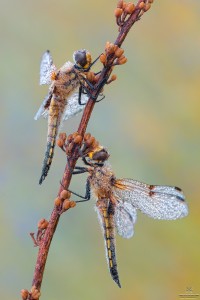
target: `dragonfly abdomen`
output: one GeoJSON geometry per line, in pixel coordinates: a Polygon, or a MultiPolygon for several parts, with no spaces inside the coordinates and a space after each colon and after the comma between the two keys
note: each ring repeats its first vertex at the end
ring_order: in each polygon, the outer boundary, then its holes
{"type": "Polygon", "coordinates": [[[100,219],[101,217],[102,228],[103,226],[105,244],[106,256],[110,273],[113,279],[117,284],[120,288],[121,286],[119,279],[117,268],[116,256],[115,249],[115,239],[114,218],[114,208],[112,203],[110,202],[108,208],[107,206],[104,202],[108,200],[102,199],[101,199],[97,201],[97,205],[99,214],[100,219]]]}
{"type": "Polygon", "coordinates": [[[42,173],[39,182],[39,184],[43,184],[42,183],[46,177],[50,168],[54,154],[54,150],[56,142],[57,132],[58,134],[58,128],[60,124],[60,120],[61,116],[60,108],[57,102],[53,99],[52,98],[49,113],[48,128],[47,143],[44,161],[43,164],[42,173]]]}

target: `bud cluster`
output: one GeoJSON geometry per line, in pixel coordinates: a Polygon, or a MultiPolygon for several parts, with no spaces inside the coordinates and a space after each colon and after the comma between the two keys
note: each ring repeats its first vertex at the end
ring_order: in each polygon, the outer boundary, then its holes
{"type": "Polygon", "coordinates": [[[44,219],[41,219],[38,223],[38,229],[44,230],[45,229],[46,229],[49,223],[47,220],[43,218],[44,219]]]}
{"type": "Polygon", "coordinates": [[[22,289],[20,293],[21,295],[22,300],[26,300],[28,298],[29,294],[28,290],[24,289],[22,289]]]}
{"type": "Polygon", "coordinates": [[[108,61],[109,56],[113,56],[114,58],[114,62],[112,63],[113,67],[115,65],[121,65],[126,63],[127,62],[127,58],[122,54],[124,54],[124,50],[116,45],[112,43],[108,42],[107,42],[105,46],[105,53],[102,53],[100,56],[100,60],[103,65],[106,66],[109,64],[108,61]]]}
{"type": "Polygon", "coordinates": [[[98,82],[100,74],[101,73],[95,74],[94,72],[90,71],[88,73],[87,71],[86,77],[88,81],[94,85],[98,82]]]}
{"type": "Polygon", "coordinates": [[[139,6],[138,6],[141,11],[140,12],[138,17],[140,18],[141,16],[151,8],[151,4],[155,1],[153,0],[146,0],[148,1],[143,1],[139,3],[139,6]]]}
{"type": "Polygon", "coordinates": [[[75,144],[77,144],[81,145],[82,141],[82,136],[77,132],[73,132],[75,133],[71,134],[67,137],[68,136],[64,133],[60,133],[57,142],[57,146],[58,146],[66,153],[68,157],[72,152],[75,144]]]}
{"type": "Polygon", "coordinates": [[[126,3],[125,1],[121,0],[119,0],[117,6],[117,7],[114,12],[116,18],[116,22],[119,27],[123,26],[123,25],[127,18],[127,16],[131,15],[135,10],[136,9],[135,5],[131,2],[126,3]]]}
{"type": "Polygon", "coordinates": [[[95,139],[96,138],[89,133],[86,133],[84,136],[84,142],[82,148],[81,147],[82,156],[86,156],[88,154],[86,153],[92,152],[99,147],[99,142],[95,139]]]}
{"type": "Polygon", "coordinates": [[[41,295],[41,292],[35,287],[37,286],[32,286],[30,293],[28,290],[24,289],[22,289],[20,293],[21,295],[22,300],[27,300],[30,295],[31,297],[31,299],[34,300],[38,300],[41,295]]]}
{"type": "Polygon", "coordinates": [[[34,300],[38,300],[41,295],[41,292],[34,286],[32,286],[30,293],[31,294],[31,298],[34,300]]]}
{"type": "Polygon", "coordinates": [[[54,203],[56,207],[60,208],[60,214],[66,211],[70,208],[72,208],[76,206],[76,202],[69,200],[71,196],[71,192],[70,192],[66,190],[62,190],[62,191],[59,196],[55,199],[54,203]]]}

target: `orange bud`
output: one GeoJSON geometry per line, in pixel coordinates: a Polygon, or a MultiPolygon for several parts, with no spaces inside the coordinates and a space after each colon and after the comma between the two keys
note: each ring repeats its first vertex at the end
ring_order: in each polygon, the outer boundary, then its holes
{"type": "Polygon", "coordinates": [[[95,77],[94,72],[88,72],[87,75],[87,79],[91,82],[93,82],[95,77]]]}
{"type": "Polygon", "coordinates": [[[60,206],[62,202],[61,198],[59,197],[57,197],[54,201],[54,205],[56,206],[60,206]]]}
{"type": "Polygon", "coordinates": [[[145,13],[146,12],[151,8],[151,4],[149,3],[147,3],[144,8],[145,13]]]}
{"type": "Polygon", "coordinates": [[[110,54],[114,52],[115,52],[115,45],[111,43],[110,44],[108,48],[107,47],[107,52],[110,54]]]}
{"type": "Polygon", "coordinates": [[[110,43],[111,42],[107,41],[105,46],[105,50],[106,49],[110,47],[110,43]]]}
{"type": "Polygon", "coordinates": [[[100,56],[100,60],[102,64],[105,64],[107,60],[106,56],[103,52],[100,56]]]}
{"type": "Polygon", "coordinates": [[[59,138],[63,140],[66,140],[67,136],[66,133],[63,132],[59,134],[59,138]]]}
{"type": "Polygon", "coordinates": [[[62,206],[64,210],[68,210],[70,207],[70,202],[72,202],[68,200],[70,199],[65,199],[63,203],[63,206],[62,206]]]}
{"type": "Polygon", "coordinates": [[[29,294],[28,290],[24,289],[22,289],[20,293],[21,294],[22,300],[26,300],[27,299],[29,294]]]}
{"type": "Polygon", "coordinates": [[[139,7],[141,9],[143,9],[145,7],[145,3],[144,2],[140,2],[139,7]]]}
{"type": "Polygon", "coordinates": [[[88,146],[92,145],[95,139],[92,135],[86,142],[86,143],[88,146]]]}
{"type": "Polygon", "coordinates": [[[111,77],[111,81],[114,81],[118,78],[117,77],[114,73],[111,77]]]}
{"type": "Polygon", "coordinates": [[[78,132],[74,132],[72,135],[73,139],[74,138],[78,135],[80,134],[78,132]]]}
{"type": "Polygon", "coordinates": [[[125,51],[121,48],[118,48],[115,52],[115,56],[119,58],[124,52],[125,51]]]}
{"type": "Polygon", "coordinates": [[[119,48],[118,45],[114,44],[114,52],[119,48]]]}
{"type": "Polygon", "coordinates": [[[37,286],[32,286],[31,290],[30,294],[31,292],[31,298],[34,300],[38,300],[41,294],[40,291],[35,287],[37,286]]]}
{"type": "Polygon", "coordinates": [[[64,144],[64,141],[62,139],[58,139],[56,143],[58,147],[62,148],[64,144]]]}
{"type": "Polygon", "coordinates": [[[121,57],[117,60],[117,62],[120,66],[121,65],[126,63],[127,62],[127,58],[124,56],[123,56],[121,57]]]}
{"type": "Polygon", "coordinates": [[[92,148],[95,149],[99,146],[99,142],[96,140],[95,140],[92,145],[92,148]]]}
{"type": "Polygon", "coordinates": [[[128,2],[125,8],[125,12],[128,14],[132,14],[135,9],[135,5],[133,3],[129,2],[129,4],[128,2]]]}
{"type": "Polygon", "coordinates": [[[86,133],[84,136],[84,139],[85,141],[91,137],[91,134],[90,133],[86,133]]]}
{"type": "Polygon", "coordinates": [[[42,218],[44,219],[41,219],[38,223],[38,229],[46,229],[49,223],[46,219],[42,218]]]}
{"type": "Polygon", "coordinates": [[[70,192],[66,190],[62,190],[62,192],[60,194],[60,198],[63,199],[67,199],[68,198],[69,199],[71,195],[71,192],[70,192]]]}
{"type": "Polygon", "coordinates": [[[74,143],[79,144],[81,144],[82,140],[82,136],[81,135],[77,135],[74,139],[74,143]]]}
{"type": "Polygon", "coordinates": [[[74,201],[70,201],[70,208],[72,208],[76,206],[76,202],[74,201]]]}
{"type": "Polygon", "coordinates": [[[114,14],[116,18],[118,18],[122,15],[123,11],[121,8],[117,8],[114,10],[114,14]]]}

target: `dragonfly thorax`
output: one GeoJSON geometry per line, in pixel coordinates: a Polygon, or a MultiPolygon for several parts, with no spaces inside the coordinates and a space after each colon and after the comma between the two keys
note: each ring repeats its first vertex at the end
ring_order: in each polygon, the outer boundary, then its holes
{"type": "Polygon", "coordinates": [[[90,174],[90,182],[93,192],[97,198],[110,198],[112,191],[112,183],[114,178],[114,174],[113,173],[108,165],[101,167],[95,166],[90,174]]]}

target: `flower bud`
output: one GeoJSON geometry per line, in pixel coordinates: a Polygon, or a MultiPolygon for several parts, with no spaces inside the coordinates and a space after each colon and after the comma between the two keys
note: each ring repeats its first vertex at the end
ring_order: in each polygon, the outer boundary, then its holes
{"type": "Polygon", "coordinates": [[[125,51],[121,48],[118,48],[115,52],[115,56],[119,58],[124,52],[125,51]]]}
{"type": "Polygon", "coordinates": [[[79,144],[81,144],[82,140],[82,136],[81,135],[77,135],[74,139],[74,143],[79,144]]]}
{"type": "Polygon", "coordinates": [[[32,285],[31,292],[31,296],[33,300],[38,300],[41,294],[39,290],[35,288],[37,287],[33,286],[32,285]]]}
{"type": "Polygon", "coordinates": [[[139,9],[143,9],[145,7],[145,3],[144,2],[140,2],[139,7],[139,9]]]}
{"type": "Polygon", "coordinates": [[[59,197],[57,197],[54,201],[54,205],[56,206],[60,206],[62,202],[61,198],[59,197]]]}
{"type": "Polygon", "coordinates": [[[126,63],[127,62],[127,58],[124,56],[123,56],[121,57],[117,60],[117,62],[120,66],[121,65],[126,63]]]}
{"type": "Polygon", "coordinates": [[[20,293],[21,294],[22,300],[26,300],[27,299],[29,294],[28,290],[24,289],[22,289],[20,293]]]}
{"type": "Polygon", "coordinates": [[[129,2],[129,4],[128,2],[125,8],[125,12],[128,14],[132,14],[135,9],[135,5],[133,3],[129,2]]]}
{"type": "Polygon", "coordinates": [[[88,72],[87,75],[87,79],[91,82],[93,82],[95,78],[94,72],[88,72]]]}
{"type": "Polygon", "coordinates": [[[114,14],[116,18],[118,18],[122,15],[123,11],[121,8],[117,8],[114,10],[114,14]]]}
{"type": "Polygon", "coordinates": [[[145,13],[146,12],[151,8],[151,4],[149,3],[147,3],[144,8],[145,13]]]}
{"type": "Polygon", "coordinates": [[[56,143],[58,147],[62,148],[64,145],[64,141],[62,139],[58,139],[56,143]]]}
{"type": "Polygon", "coordinates": [[[66,190],[62,190],[62,192],[60,194],[60,198],[63,199],[69,199],[71,195],[71,192],[70,192],[66,190]]]}
{"type": "Polygon", "coordinates": [[[74,201],[70,201],[70,208],[72,208],[76,206],[76,202],[74,201]]]}
{"type": "Polygon", "coordinates": [[[103,52],[100,56],[100,60],[102,64],[106,64],[107,60],[106,56],[103,52]]]}
{"type": "Polygon", "coordinates": [[[63,203],[63,207],[62,205],[64,211],[68,210],[70,207],[70,202],[72,202],[68,200],[70,199],[65,199],[63,203]]]}
{"type": "Polygon", "coordinates": [[[85,141],[89,139],[91,136],[91,134],[89,133],[85,133],[84,138],[85,141]]]}
{"type": "Polygon", "coordinates": [[[46,219],[42,218],[44,219],[41,219],[38,223],[38,229],[46,229],[49,223],[46,219]]]}

